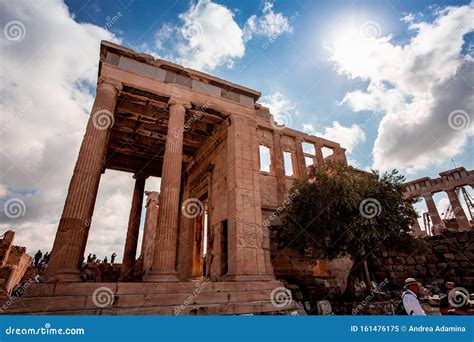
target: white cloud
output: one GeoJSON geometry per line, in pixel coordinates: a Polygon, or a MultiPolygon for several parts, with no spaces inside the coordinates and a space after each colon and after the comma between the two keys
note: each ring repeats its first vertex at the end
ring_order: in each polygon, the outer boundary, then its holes
{"type": "Polygon", "coordinates": [[[208,0],[199,0],[195,3],[192,3],[187,11],[179,15],[181,21],[179,25],[173,25],[166,23],[155,33],[155,47],[163,58],[174,61],[185,66],[204,71],[211,71],[220,66],[233,67],[234,62],[244,56],[247,42],[255,35],[265,36],[274,39],[286,32],[292,32],[291,21],[281,13],[273,12],[273,4],[269,2],[264,3],[263,12],[261,16],[252,15],[242,29],[234,19],[234,12],[225,6],[208,0]]]}
{"type": "Polygon", "coordinates": [[[298,115],[295,104],[289,100],[286,96],[279,92],[265,96],[261,98],[260,103],[264,106],[270,108],[270,113],[274,115],[274,120],[279,124],[291,127],[295,117],[298,115]]]}
{"type": "MultiPolygon", "coordinates": [[[[68,186],[93,100],[90,90],[96,84],[100,39],[120,42],[118,38],[105,29],[94,25],[77,23],[64,4],[57,0],[46,0],[41,2],[29,1],[0,2],[0,27],[3,31],[8,22],[19,21],[24,27],[24,36],[22,40],[10,41],[3,36],[0,40],[0,57],[2,64],[0,99],[0,141],[2,148],[0,155],[1,174],[0,199],[2,206],[9,198],[18,198],[25,202],[25,215],[15,219],[8,218],[3,211],[0,215],[0,227],[2,231],[13,228],[17,233],[15,244],[25,246],[30,254],[39,249],[45,251],[51,249],[62,210],[68,186]]],[[[107,171],[102,177],[96,208],[102,207],[110,198],[115,198],[104,215],[93,219],[87,250],[98,253],[101,258],[115,250],[121,256],[126,232],[133,185],[132,175],[107,171]],[[118,197],[113,197],[117,190],[121,190],[118,197]]]]}
{"type": "Polygon", "coordinates": [[[338,72],[354,79],[369,80],[369,86],[365,91],[357,90],[346,94],[342,102],[349,104],[354,111],[369,110],[384,112],[384,116],[381,120],[373,150],[374,168],[386,169],[399,168],[412,172],[440,163],[462,152],[469,136],[473,134],[472,125],[459,130],[453,129],[449,123],[448,117],[451,112],[458,110],[465,111],[461,118],[468,122],[472,121],[473,94],[472,87],[474,85],[472,56],[462,56],[463,35],[474,30],[474,10],[472,6],[451,7],[438,11],[436,19],[431,23],[424,22],[410,23],[410,29],[416,31],[408,44],[402,46],[393,43],[392,36],[379,37],[361,37],[358,29],[353,28],[340,33],[340,38],[336,39],[331,49],[331,59],[336,66],[338,72]]]}
{"type": "Polygon", "coordinates": [[[275,13],[273,10],[273,4],[269,2],[264,3],[263,13],[261,16],[253,15],[248,19],[245,25],[244,30],[245,36],[244,34],[245,40],[250,40],[253,35],[261,35],[275,39],[280,35],[286,32],[292,32],[292,28],[289,20],[281,13],[275,13]]]}
{"type": "Polygon", "coordinates": [[[366,138],[364,133],[360,126],[355,124],[349,127],[342,126],[338,121],[334,121],[331,127],[325,127],[323,132],[316,133],[316,136],[324,138],[338,143],[344,148],[349,155],[359,143],[364,142],[366,138]]]}
{"type": "Polygon", "coordinates": [[[438,211],[441,216],[441,218],[444,218],[444,216],[447,210],[450,206],[450,203],[448,198],[447,197],[443,197],[438,201],[437,206],[438,211]]]}
{"type": "Polygon", "coordinates": [[[315,129],[313,125],[314,124],[308,123],[303,123],[303,132],[308,133],[306,134],[314,135],[315,133],[315,129]]]}
{"type": "Polygon", "coordinates": [[[409,13],[407,14],[403,17],[400,20],[400,21],[408,23],[412,22],[415,18],[414,14],[413,13],[409,13]]]}
{"type": "Polygon", "coordinates": [[[165,52],[165,58],[171,59],[179,63],[192,68],[207,71],[212,70],[219,66],[224,65],[231,67],[236,59],[243,57],[245,52],[245,47],[243,39],[243,32],[239,26],[235,21],[233,12],[229,9],[222,5],[214,3],[208,0],[200,0],[196,3],[191,5],[189,9],[184,13],[180,14],[181,25],[177,26],[173,26],[165,23],[156,35],[156,48],[164,50],[165,42],[170,41],[168,45],[173,46],[171,52],[165,52]]]}

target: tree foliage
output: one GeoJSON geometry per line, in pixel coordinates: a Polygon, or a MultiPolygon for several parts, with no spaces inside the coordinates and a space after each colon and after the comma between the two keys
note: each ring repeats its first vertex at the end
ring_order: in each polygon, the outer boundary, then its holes
{"type": "Polygon", "coordinates": [[[293,188],[290,192],[299,194],[284,208],[282,215],[283,226],[279,239],[281,243],[307,253],[309,249],[314,257],[327,257],[332,258],[345,253],[358,258],[383,244],[400,249],[411,248],[416,243],[412,237],[410,225],[416,218],[416,213],[412,206],[413,200],[404,198],[402,185],[406,179],[395,170],[381,175],[375,171],[368,173],[340,164],[329,164],[322,167],[312,167],[307,179],[295,181],[293,188]]]}

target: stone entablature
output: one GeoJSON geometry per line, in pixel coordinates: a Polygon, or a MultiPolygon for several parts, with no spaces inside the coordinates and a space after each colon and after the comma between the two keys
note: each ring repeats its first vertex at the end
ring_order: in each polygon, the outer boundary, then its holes
{"type": "Polygon", "coordinates": [[[405,183],[405,189],[406,187],[405,195],[408,197],[414,197],[421,196],[428,193],[435,193],[449,190],[453,188],[458,188],[462,186],[474,186],[474,170],[466,170],[463,166],[443,172],[439,173],[440,177],[436,178],[432,178],[426,177],[418,179],[405,183]]]}
{"type": "Polygon", "coordinates": [[[166,83],[179,85],[190,89],[194,91],[204,93],[212,96],[224,98],[241,104],[250,108],[253,108],[256,102],[260,98],[261,93],[253,90],[218,78],[210,75],[163,60],[154,58],[153,56],[145,54],[138,54],[132,50],[123,47],[109,42],[102,41],[101,60],[110,65],[150,78],[166,83]]]}
{"type": "MultiPolygon", "coordinates": [[[[432,194],[445,191],[447,195],[454,213],[457,227],[455,229],[461,231],[472,230],[474,225],[466,215],[458,197],[458,190],[465,186],[474,187],[474,170],[467,170],[463,167],[459,167],[454,169],[449,170],[439,173],[440,177],[434,179],[427,177],[422,178],[411,181],[404,184],[405,190],[404,194],[407,198],[422,197],[425,201],[433,227],[432,228],[433,235],[439,234],[442,229],[446,229],[446,223],[441,219],[432,194]]],[[[417,220],[413,225],[415,235],[420,236],[429,235],[426,230],[422,231],[417,220]]]]}

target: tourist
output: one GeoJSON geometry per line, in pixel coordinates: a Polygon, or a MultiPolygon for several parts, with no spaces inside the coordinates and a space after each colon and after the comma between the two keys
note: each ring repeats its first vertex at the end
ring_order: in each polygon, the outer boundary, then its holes
{"type": "Polygon", "coordinates": [[[111,256],[111,264],[114,264],[116,256],[118,255],[114,252],[111,256]]]}
{"type": "Polygon", "coordinates": [[[43,254],[42,254],[41,250],[38,250],[34,257],[34,266],[38,266],[39,262],[41,259],[43,254]]]}
{"type": "Polygon", "coordinates": [[[440,313],[443,315],[447,315],[449,310],[451,307],[449,301],[449,297],[450,293],[456,286],[455,282],[447,281],[444,286],[445,286],[446,294],[445,296],[441,297],[440,302],[440,313]]]}
{"type": "Polygon", "coordinates": [[[105,256],[103,262],[103,263],[107,264],[108,262],[107,256],[105,256]]]}
{"type": "Polygon", "coordinates": [[[91,263],[92,261],[92,253],[90,253],[87,257],[87,263],[91,263]]]}
{"type": "Polygon", "coordinates": [[[41,261],[41,264],[45,265],[47,264],[49,260],[50,254],[49,252],[46,252],[41,261]]]}
{"type": "Polygon", "coordinates": [[[418,299],[418,296],[420,292],[420,283],[413,278],[406,278],[404,287],[406,291],[402,294],[402,298],[401,303],[406,314],[406,315],[421,316],[426,316],[425,312],[422,308],[420,303],[418,299]]]}

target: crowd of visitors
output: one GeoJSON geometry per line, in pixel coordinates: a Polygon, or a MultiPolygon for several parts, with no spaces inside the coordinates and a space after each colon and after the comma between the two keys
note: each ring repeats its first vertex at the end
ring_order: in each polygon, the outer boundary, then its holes
{"type": "MultiPolygon", "coordinates": [[[[465,289],[460,287],[456,287],[456,283],[448,280],[444,285],[444,293],[440,294],[439,309],[440,315],[469,315],[470,301],[470,293],[465,289]]],[[[422,288],[422,284],[417,281],[413,278],[406,278],[404,286],[405,290],[401,296],[401,300],[397,309],[397,314],[402,315],[425,316],[426,314],[425,310],[423,309],[419,299],[422,288]]]]}

